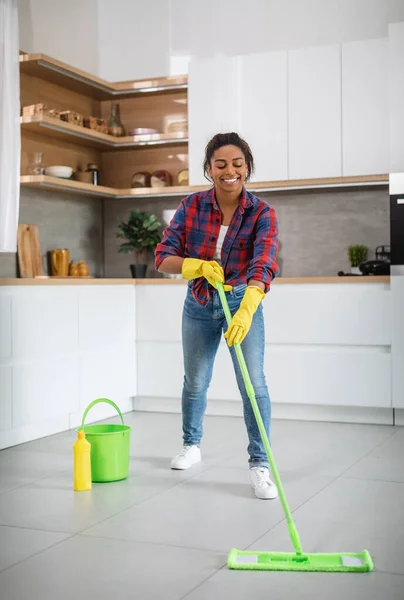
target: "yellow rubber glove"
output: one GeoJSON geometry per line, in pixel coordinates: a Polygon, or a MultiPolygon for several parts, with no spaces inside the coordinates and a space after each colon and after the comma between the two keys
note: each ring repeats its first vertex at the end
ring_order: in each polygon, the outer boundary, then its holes
{"type": "MultiPolygon", "coordinates": [[[[205,277],[212,286],[216,288],[216,282],[224,283],[224,273],[222,267],[215,261],[209,261],[193,258],[185,258],[182,265],[182,274],[185,279],[190,280],[200,277],[205,277]]],[[[224,285],[224,291],[230,291],[233,287],[229,285],[224,285]]]]}
{"type": "Polygon", "coordinates": [[[261,288],[254,286],[247,286],[245,293],[238,310],[234,315],[230,324],[224,336],[228,342],[228,346],[231,346],[236,343],[240,343],[243,341],[249,330],[252,322],[253,316],[262,300],[265,296],[265,292],[261,288]]]}

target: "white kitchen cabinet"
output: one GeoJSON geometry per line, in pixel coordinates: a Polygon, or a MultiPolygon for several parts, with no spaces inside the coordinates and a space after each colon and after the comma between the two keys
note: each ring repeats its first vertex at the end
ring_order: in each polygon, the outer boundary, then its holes
{"type": "Polygon", "coordinates": [[[392,329],[392,340],[391,344],[392,364],[392,404],[394,408],[404,409],[404,395],[403,391],[404,387],[404,313],[403,309],[404,299],[404,266],[392,265],[391,282],[392,306],[392,321],[394,325],[392,329]]]}
{"type": "Polygon", "coordinates": [[[0,430],[9,430],[12,426],[12,371],[10,366],[0,366],[0,430]]]}
{"type": "Polygon", "coordinates": [[[11,301],[9,296],[5,294],[0,291],[0,359],[7,358],[11,356],[12,349],[11,320],[11,301]]]}
{"type": "Polygon", "coordinates": [[[389,134],[388,79],[388,39],[375,39],[348,43],[342,45],[342,129],[343,159],[342,172],[343,176],[387,173],[389,169],[389,134]]]}
{"type": "Polygon", "coordinates": [[[286,51],[239,56],[239,96],[240,102],[238,131],[250,145],[256,163],[255,173],[251,180],[258,182],[276,180],[284,180],[288,179],[287,92],[287,55],[286,51]]]}
{"type": "Polygon", "coordinates": [[[239,99],[238,94],[237,57],[216,56],[208,59],[191,59],[189,67],[188,105],[189,147],[189,171],[190,185],[206,185],[207,181],[203,174],[203,164],[205,147],[209,140],[217,133],[221,133],[238,130],[238,111],[239,99]]]}
{"type": "Polygon", "coordinates": [[[289,179],[297,179],[342,176],[341,143],[341,54],[340,44],[318,47],[292,50],[288,52],[288,99],[289,121],[288,135],[289,163],[289,179]]]}
{"type": "Polygon", "coordinates": [[[389,25],[388,50],[389,74],[389,138],[390,142],[389,151],[390,158],[389,173],[397,173],[404,172],[404,112],[403,108],[404,90],[404,22],[389,25]]]}
{"type": "MultiPolygon", "coordinates": [[[[115,401],[123,412],[131,411],[137,390],[136,355],[136,319],[135,285],[82,285],[78,286],[54,285],[28,285],[6,286],[0,289],[0,449],[78,426],[81,422],[83,411],[91,401],[98,397],[108,397],[115,401]]],[[[86,422],[117,415],[116,411],[106,403],[93,409],[86,422]]]]}

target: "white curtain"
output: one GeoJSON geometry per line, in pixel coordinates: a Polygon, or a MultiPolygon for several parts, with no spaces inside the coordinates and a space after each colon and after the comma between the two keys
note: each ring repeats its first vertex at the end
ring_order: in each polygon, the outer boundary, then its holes
{"type": "Polygon", "coordinates": [[[19,40],[17,0],[0,0],[0,252],[16,252],[19,208],[20,182],[20,119],[19,62],[19,40]]]}

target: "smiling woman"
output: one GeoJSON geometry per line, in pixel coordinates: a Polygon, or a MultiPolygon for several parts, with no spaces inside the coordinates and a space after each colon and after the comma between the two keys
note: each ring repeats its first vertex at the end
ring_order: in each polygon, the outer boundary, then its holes
{"type": "Polygon", "coordinates": [[[237,361],[234,345],[241,344],[268,437],[270,428],[270,400],[264,373],[264,322],[261,302],[270,288],[270,281],[280,272],[276,263],[278,227],[274,208],[247,191],[244,185],[253,172],[254,162],[250,146],[235,132],[215,135],[205,149],[204,174],[214,184],[211,190],[193,194],[182,201],[163,235],[163,239],[156,249],[156,268],[162,273],[182,273],[183,277],[190,281],[183,310],[182,335],[185,374],[182,397],[183,449],[171,462],[172,469],[186,469],[201,461],[200,443],[203,431],[203,419],[215,358],[223,331],[229,347],[244,408],[245,422],[249,439],[248,449],[251,483],[257,497],[263,499],[277,498],[277,486],[270,480],[267,457],[237,361]],[[217,283],[226,281],[225,290],[232,315],[232,320],[228,328],[217,291],[217,283]]]}

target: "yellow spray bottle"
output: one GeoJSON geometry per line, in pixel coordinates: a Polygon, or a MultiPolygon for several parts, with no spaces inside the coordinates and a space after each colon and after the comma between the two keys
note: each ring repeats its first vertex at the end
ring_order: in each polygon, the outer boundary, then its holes
{"type": "Polygon", "coordinates": [[[90,453],[91,449],[91,444],[86,440],[84,430],[78,430],[78,438],[73,445],[74,457],[74,491],[84,491],[92,489],[91,466],[91,457],[90,453]]]}

